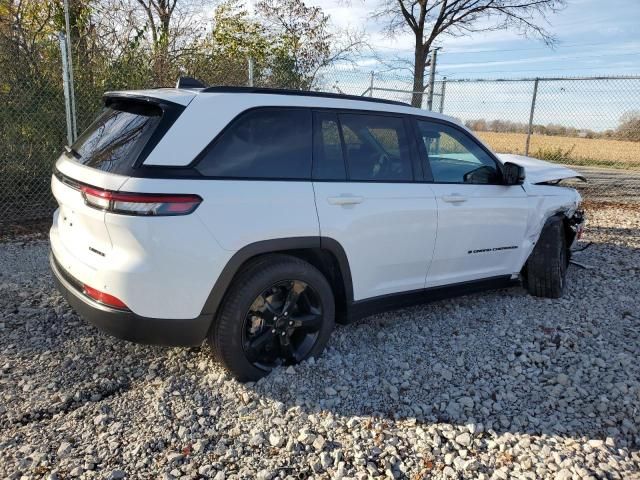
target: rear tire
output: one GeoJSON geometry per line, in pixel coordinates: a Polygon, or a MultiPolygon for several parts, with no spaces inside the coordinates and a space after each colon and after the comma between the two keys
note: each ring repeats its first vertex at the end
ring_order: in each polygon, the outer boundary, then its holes
{"type": "Polygon", "coordinates": [[[238,273],[230,286],[208,337],[216,359],[239,381],[255,381],[266,375],[277,366],[294,364],[311,357],[318,357],[324,349],[334,327],[335,305],[332,289],[323,274],[310,264],[293,256],[278,254],[269,254],[251,261],[238,273]]]}
{"type": "Polygon", "coordinates": [[[555,298],[561,297],[564,289],[566,273],[568,265],[568,254],[562,218],[556,216],[547,221],[533,250],[526,264],[526,277],[525,286],[531,295],[540,297],[555,298]]]}

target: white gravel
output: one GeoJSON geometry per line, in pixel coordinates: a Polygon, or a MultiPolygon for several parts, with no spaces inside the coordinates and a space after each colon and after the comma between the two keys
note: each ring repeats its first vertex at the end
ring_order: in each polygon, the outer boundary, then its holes
{"type": "Polygon", "coordinates": [[[611,209],[593,213],[586,239],[595,244],[575,257],[592,269],[569,268],[568,290],[562,300],[533,299],[520,288],[471,296],[378,315],[336,330],[322,358],[275,372],[259,383],[242,385],[231,379],[209,357],[209,348],[173,349],[135,345],[105,336],[76,316],[54,289],[48,269],[46,241],[30,240],[0,244],[0,478],[217,478],[372,478],[595,478],[640,478],[640,213],[611,209]]]}

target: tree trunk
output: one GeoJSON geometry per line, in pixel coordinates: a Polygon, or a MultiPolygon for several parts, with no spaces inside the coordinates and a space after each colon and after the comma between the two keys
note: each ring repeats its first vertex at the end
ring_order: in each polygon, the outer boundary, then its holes
{"type": "Polygon", "coordinates": [[[422,108],[425,86],[424,81],[424,76],[426,65],[426,56],[424,53],[425,46],[418,43],[420,42],[416,39],[414,66],[413,92],[412,96],[411,105],[415,107],[422,108]]]}
{"type": "Polygon", "coordinates": [[[160,0],[158,3],[159,8],[157,11],[159,19],[159,31],[157,37],[157,41],[154,46],[155,52],[155,63],[154,67],[156,83],[161,86],[169,86],[174,79],[170,77],[173,73],[170,68],[169,49],[170,37],[171,11],[169,2],[165,0],[160,0]]]}

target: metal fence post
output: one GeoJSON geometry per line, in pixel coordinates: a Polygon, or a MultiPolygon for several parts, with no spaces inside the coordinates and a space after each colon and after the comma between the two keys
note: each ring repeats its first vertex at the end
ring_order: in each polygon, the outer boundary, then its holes
{"type": "Polygon", "coordinates": [[[254,84],[254,62],[253,57],[249,56],[248,59],[248,86],[253,88],[254,84]]]}
{"type": "Polygon", "coordinates": [[[67,141],[68,145],[72,145],[74,140],[74,136],[72,119],[70,86],[68,65],[67,46],[65,35],[63,32],[59,32],[58,36],[60,45],[62,64],[63,87],[65,103],[65,110],[67,133],[67,141]]]}
{"type": "Polygon", "coordinates": [[[536,77],[534,81],[534,85],[531,106],[529,119],[525,147],[525,156],[528,156],[529,152],[530,143],[530,139],[532,132],[532,128],[534,116],[536,101],[539,80],[540,79],[536,77]]]}
{"type": "Polygon", "coordinates": [[[442,82],[440,99],[439,112],[439,113],[443,113],[444,104],[446,87],[447,77],[443,77],[442,82]]]}
{"type": "MultiPolygon", "coordinates": [[[[75,97],[75,90],[73,68],[71,36],[69,13],[69,7],[68,0],[64,0],[64,10],[66,34],[66,53],[65,57],[68,63],[67,67],[69,87],[69,91],[71,122],[73,137],[73,142],[77,138],[77,119],[75,97]]],[[[69,141],[69,146],[73,143],[69,141]]]]}
{"type": "Polygon", "coordinates": [[[370,74],[370,79],[369,96],[372,97],[373,97],[374,82],[374,71],[371,71],[370,74]]]}

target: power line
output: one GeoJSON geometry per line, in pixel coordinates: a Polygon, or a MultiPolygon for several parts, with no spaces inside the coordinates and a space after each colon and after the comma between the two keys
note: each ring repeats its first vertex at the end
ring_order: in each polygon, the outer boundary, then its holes
{"type": "MultiPolygon", "coordinates": [[[[468,70],[462,67],[455,68],[465,73],[497,73],[520,72],[532,72],[540,70],[548,71],[579,70],[593,70],[611,68],[611,67],[602,66],[592,67],[558,68],[555,69],[543,68],[517,69],[513,70],[489,70],[491,71],[476,69],[472,70],[468,70]]],[[[636,56],[640,55],[640,52],[635,52],[631,53],[610,54],[596,55],[564,56],[561,58],[555,59],[548,59],[547,62],[556,62],[568,60],[582,59],[587,60],[595,58],[636,56]]],[[[451,71],[456,64],[439,64],[436,73],[438,75],[459,75],[455,71],[451,71]]],[[[504,61],[498,61],[494,62],[482,62],[485,66],[498,65],[504,65],[504,61]]],[[[403,79],[403,76],[391,73],[387,73],[388,76],[393,76],[399,79],[403,79]]],[[[535,63],[540,62],[528,61],[519,61],[518,64],[535,63]]],[[[616,68],[633,68],[630,66],[622,66],[616,68]]],[[[475,63],[482,63],[480,62],[472,62],[475,63]]]]}
{"type": "MultiPolygon", "coordinates": [[[[557,62],[567,60],[601,58],[606,57],[608,58],[622,56],[636,56],[640,55],[640,52],[629,52],[627,53],[613,53],[598,55],[594,55],[586,54],[588,55],[566,56],[566,55],[556,59],[550,58],[545,60],[549,62],[557,62]]],[[[488,66],[491,65],[504,65],[504,62],[510,62],[510,60],[505,60],[507,61],[471,62],[469,63],[481,63],[488,66]]],[[[536,63],[542,57],[535,57],[529,60],[517,60],[517,64],[536,63]]],[[[437,68],[449,69],[459,64],[441,64],[437,68]]],[[[439,69],[437,73],[442,73],[439,69]]],[[[456,67],[461,69],[461,67],[456,67]]]]}
{"type": "MultiPolygon", "coordinates": [[[[604,70],[608,67],[599,66],[597,67],[583,67],[571,68],[549,69],[546,68],[542,69],[535,69],[513,70],[495,70],[491,71],[477,70],[464,70],[459,73],[447,73],[447,76],[460,75],[466,75],[470,73],[479,73],[483,74],[488,73],[507,73],[530,72],[535,72],[562,71],[570,71],[593,70],[604,70]]],[[[619,69],[626,69],[637,68],[635,67],[630,66],[626,67],[616,67],[619,69]]]]}
{"type": "Polygon", "coordinates": [[[578,44],[580,43],[572,44],[558,45],[556,49],[547,46],[533,47],[510,49],[504,49],[466,50],[443,50],[447,55],[456,54],[486,53],[516,52],[522,51],[545,50],[555,52],[562,48],[586,47],[595,46],[611,45],[611,42],[597,42],[599,43],[578,44]]]}
{"type": "MultiPolygon", "coordinates": [[[[440,47],[448,54],[460,54],[471,53],[500,52],[513,51],[530,50],[534,50],[545,49],[552,50],[551,47],[542,47],[534,47],[519,49],[498,49],[476,50],[471,49],[469,50],[446,50],[446,47],[440,47]]],[[[380,45],[373,46],[374,50],[385,50],[398,52],[402,52],[404,51],[409,52],[413,50],[413,47],[411,47],[404,49],[400,47],[396,47],[380,45]]],[[[586,45],[584,46],[603,45],[607,43],[603,43],[601,44],[594,44],[586,45]]]]}
{"type": "MultiPolygon", "coordinates": [[[[544,57],[534,57],[529,60],[523,59],[522,62],[527,61],[533,61],[538,59],[543,58],[550,61],[555,61],[575,59],[583,59],[596,58],[616,56],[629,56],[640,55],[640,52],[628,52],[624,53],[612,53],[593,55],[594,54],[579,55],[571,56],[563,55],[556,59],[544,57]]],[[[496,63],[500,63],[503,61],[498,61],[494,62],[484,62],[488,64],[496,63]]]]}
{"type": "MultiPolygon", "coordinates": [[[[618,56],[635,56],[640,55],[640,52],[636,52],[632,53],[615,54],[593,55],[571,56],[563,56],[562,58],[554,59],[547,59],[548,62],[555,62],[568,60],[583,59],[587,59],[607,57],[618,56]]],[[[504,65],[506,61],[498,61],[494,62],[481,62],[488,66],[493,65],[504,65]]],[[[461,69],[463,67],[456,67],[457,64],[441,64],[440,68],[446,69],[455,67],[461,69]]],[[[528,61],[526,60],[518,60],[517,63],[512,63],[515,64],[538,63],[533,59],[528,61]]],[[[481,63],[479,62],[473,62],[476,63],[481,63]]]]}
{"type": "MultiPolygon", "coordinates": [[[[595,43],[585,43],[563,44],[559,44],[556,49],[546,46],[533,47],[509,49],[485,49],[481,50],[467,49],[458,49],[450,50],[443,46],[442,51],[448,55],[459,54],[484,53],[516,52],[523,51],[543,50],[552,51],[557,51],[563,48],[570,48],[612,45],[612,42],[597,42],[595,43]]],[[[375,46],[374,49],[379,50],[383,50],[402,51],[402,48],[381,45],[379,46],[375,46]]]]}

